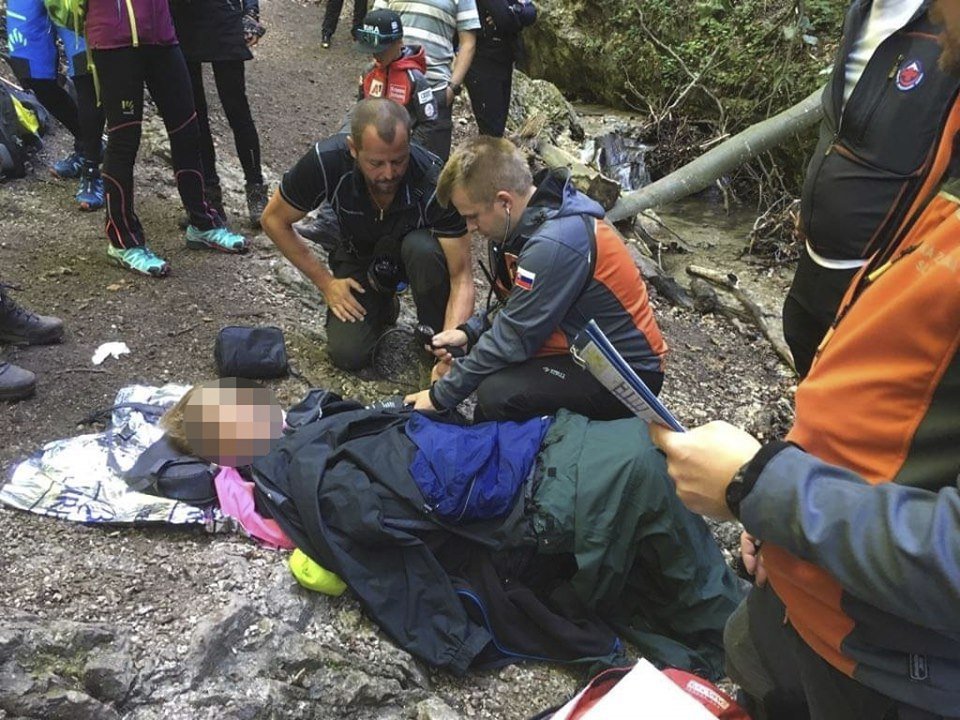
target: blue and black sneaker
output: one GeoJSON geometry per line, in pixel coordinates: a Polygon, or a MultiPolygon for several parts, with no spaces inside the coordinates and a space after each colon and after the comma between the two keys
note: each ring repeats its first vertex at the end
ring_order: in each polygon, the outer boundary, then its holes
{"type": "Polygon", "coordinates": [[[168,274],[170,270],[169,264],[145,246],[140,246],[124,249],[117,248],[110,244],[107,250],[107,254],[115,263],[124,268],[145,275],[156,277],[162,277],[168,274]]]}
{"type": "Polygon", "coordinates": [[[98,169],[94,166],[87,166],[84,170],[75,197],[81,211],[93,211],[102,208],[104,204],[104,185],[98,169]]]}
{"type": "Polygon", "coordinates": [[[208,248],[224,252],[237,254],[246,252],[248,248],[248,241],[244,236],[233,232],[223,226],[204,231],[191,224],[186,231],[186,246],[191,249],[208,248]]]}
{"type": "Polygon", "coordinates": [[[51,169],[51,173],[55,176],[61,179],[76,179],[81,177],[84,165],[84,161],[81,155],[75,151],[54,163],[51,169]]]}

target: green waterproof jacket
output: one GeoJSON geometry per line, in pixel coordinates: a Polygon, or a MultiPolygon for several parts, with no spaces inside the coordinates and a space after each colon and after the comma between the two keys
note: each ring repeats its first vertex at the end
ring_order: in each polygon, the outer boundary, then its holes
{"type": "Polygon", "coordinates": [[[645,423],[635,419],[599,422],[562,410],[546,437],[538,466],[539,484],[535,493],[533,522],[541,553],[573,553],[579,568],[569,582],[577,597],[652,661],[664,666],[686,668],[714,680],[723,675],[723,630],[726,620],[745,594],[745,586],[728,567],[703,518],[688,511],[679,500],[662,455],[652,444],[645,423]]]}

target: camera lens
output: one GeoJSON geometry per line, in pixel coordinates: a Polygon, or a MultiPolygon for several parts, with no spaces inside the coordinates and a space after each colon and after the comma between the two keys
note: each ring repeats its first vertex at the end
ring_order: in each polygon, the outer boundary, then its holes
{"type": "Polygon", "coordinates": [[[385,256],[373,259],[368,271],[368,280],[375,291],[382,293],[395,293],[402,278],[399,265],[395,258],[385,256]]]}

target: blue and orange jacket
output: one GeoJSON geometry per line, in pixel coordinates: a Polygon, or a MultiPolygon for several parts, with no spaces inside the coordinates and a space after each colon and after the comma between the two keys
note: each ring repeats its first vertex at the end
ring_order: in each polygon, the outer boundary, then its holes
{"type": "Polygon", "coordinates": [[[567,171],[545,171],[536,178],[537,188],[514,231],[501,244],[491,240],[490,250],[495,289],[502,304],[490,312],[478,313],[465,324],[472,348],[466,357],[454,361],[451,370],[431,389],[431,398],[436,408],[452,408],[472,393],[489,374],[533,357],[568,353],[573,339],[593,318],[630,366],[639,371],[662,372],[666,345],[652,313],[643,278],[618,234],[604,222],[602,206],[576,190],[567,171]]]}
{"type": "Polygon", "coordinates": [[[756,482],[741,504],[741,519],[748,531],[764,541],[763,558],[771,585],[786,606],[787,618],[807,644],[831,665],[881,693],[938,715],[955,716],[960,708],[960,278],[960,151],[955,144],[960,128],[960,100],[952,105],[930,174],[896,239],[885,252],[876,254],[851,285],[837,318],[796,397],[796,421],[787,439],[794,444],[767,445],[747,468],[756,482]]]}

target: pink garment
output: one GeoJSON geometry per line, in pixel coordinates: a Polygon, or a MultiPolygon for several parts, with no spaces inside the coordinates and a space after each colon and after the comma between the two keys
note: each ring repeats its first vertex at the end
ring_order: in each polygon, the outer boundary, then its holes
{"type": "Polygon", "coordinates": [[[214,480],[221,509],[223,513],[238,520],[243,529],[252,537],[273,548],[293,550],[295,546],[283,532],[273,519],[264,518],[256,512],[254,498],[254,484],[245,480],[235,468],[223,467],[214,480]]]}

